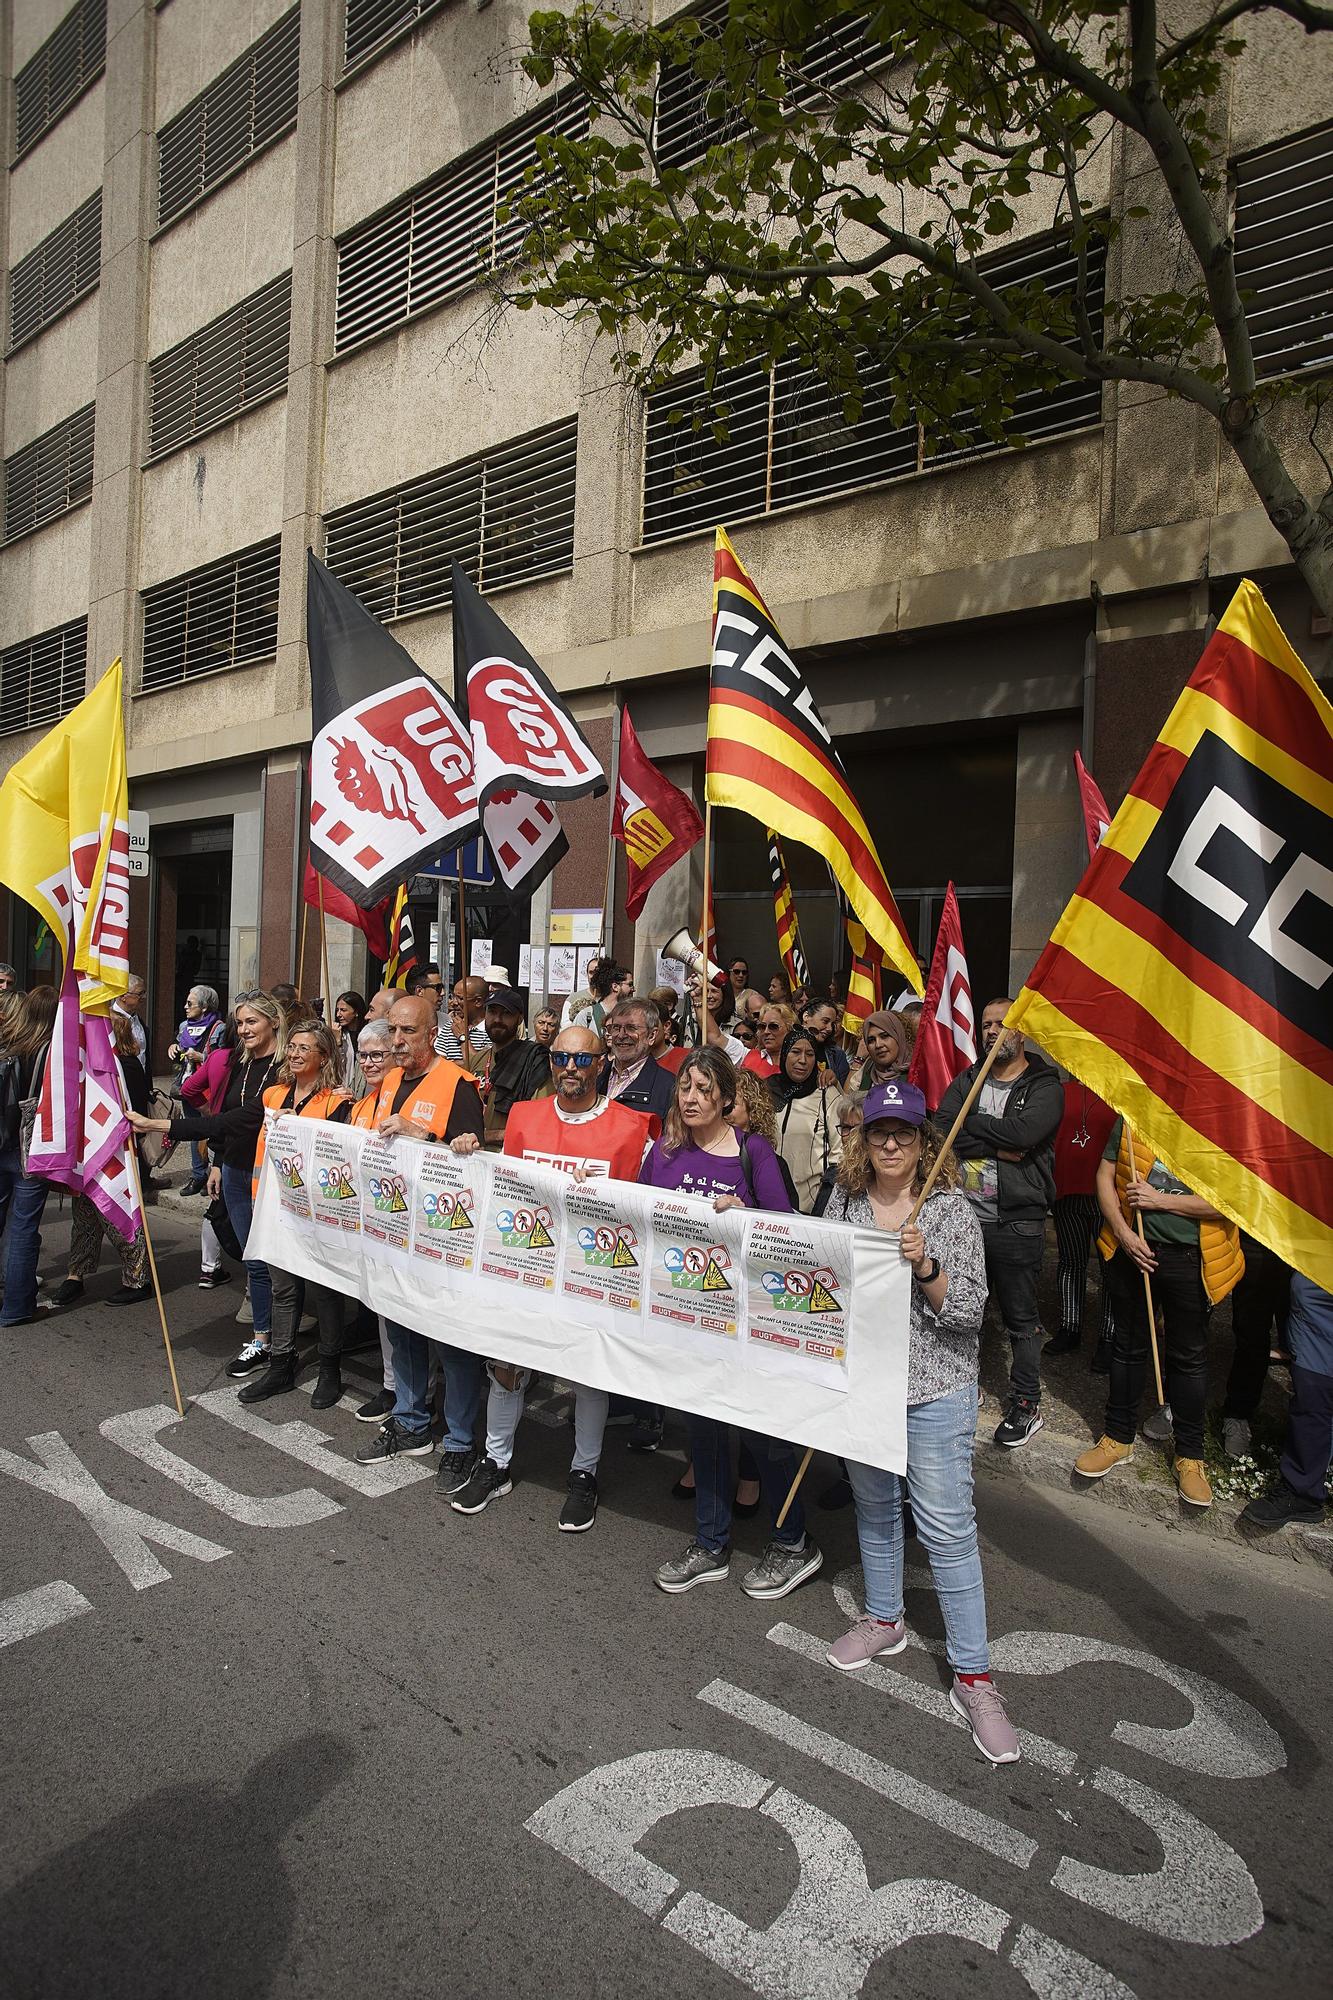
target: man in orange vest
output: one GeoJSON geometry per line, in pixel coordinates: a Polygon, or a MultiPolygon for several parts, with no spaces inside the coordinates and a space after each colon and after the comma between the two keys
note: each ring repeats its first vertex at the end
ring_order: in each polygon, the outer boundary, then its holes
{"type": "MultiPolygon", "coordinates": [[[[558,1035],[549,1054],[556,1096],[516,1103],[508,1115],[503,1151],[508,1156],[536,1162],[573,1175],[635,1181],[645,1154],[661,1127],[658,1118],[629,1108],[600,1093],[599,1079],[605,1056],[602,1038],[589,1028],[570,1027],[558,1035]]],[[[485,1456],[478,1460],[466,1484],[452,1494],[451,1507],[462,1514],[479,1514],[491,1501],[512,1491],[510,1464],[531,1371],[490,1363],[485,1456]]],[[[584,1532],[594,1524],[598,1500],[597,1472],[608,1411],[608,1392],[575,1385],[575,1445],[566,1500],[559,1519],[561,1532],[584,1532]]],[[[474,1152],[478,1142],[469,1136],[453,1144],[458,1153],[474,1152]]]]}
{"type": "MultiPolygon", "coordinates": [[[[438,1357],[443,1370],[445,1431],[438,1480],[442,1492],[450,1494],[466,1481],[476,1458],[474,1439],[481,1394],[482,1364],[478,1355],[429,1338],[406,1326],[386,1319],[395,1383],[395,1407],[371,1441],[356,1453],[359,1462],[373,1462],[399,1455],[429,1455],[434,1449],[428,1398],[431,1362],[438,1357]]],[[[398,996],[389,1014],[395,1064],[380,1084],[374,1127],[382,1139],[405,1137],[431,1142],[450,1142],[466,1135],[481,1141],[484,1114],[475,1082],[458,1063],[434,1055],[435,1010],[427,994],[398,996]]]]}

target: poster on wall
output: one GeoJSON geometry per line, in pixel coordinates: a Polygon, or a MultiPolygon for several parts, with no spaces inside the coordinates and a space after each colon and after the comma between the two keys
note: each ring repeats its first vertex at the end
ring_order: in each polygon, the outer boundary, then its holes
{"type": "Polygon", "coordinates": [[[547,991],[552,994],[567,995],[575,992],[576,956],[575,947],[555,945],[549,949],[547,991]]]}

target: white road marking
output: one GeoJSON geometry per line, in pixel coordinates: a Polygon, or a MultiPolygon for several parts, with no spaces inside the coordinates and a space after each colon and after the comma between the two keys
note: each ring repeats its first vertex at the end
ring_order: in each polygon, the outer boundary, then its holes
{"type": "Polygon", "coordinates": [[[0,1649],[57,1626],[92,1610],[94,1606],[71,1584],[62,1580],[35,1587],[0,1602],[0,1649]]]}
{"type": "Polygon", "coordinates": [[[1134,2000],[1133,1992],[1103,1968],[1077,1952],[1027,1925],[1022,1925],[1009,1951],[1010,1962],[1040,2000],[1134,2000]]]}
{"type": "Polygon", "coordinates": [[[109,1496],[83,1465],[57,1431],[29,1438],[27,1442],[42,1462],[42,1466],[0,1449],[0,1469],[28,1486],[76,1507],[137,1591],[168,1580],[172,1573],[150,1552],[150,1543],[202,1562],[213,1562],[228,1556],[232,1551],[109,1496]]]}
{"type": "Polygon", "coordinates": [[[987,1814],[969,1807],[928,1785],[792,1715],[764,1699],[717,1678],[700,1691],[698,1699],[864,1785],[900,1807],[1020,1868],[1029,1868],[1039,1843],[987,1814]]]}
{"type": "Polygon", "coordinates": [[[221,1389],[203,1393],[192,1400],[226,1422],[269,1445],[325,1477],[341,1483],[366,1498],[377,1498],[434,1477],[434,1467],[429,1461],[417,1458],[396,1458],[362,1466],[340,1452],[333,1438],[298,1418],[275,1424],[253,1414],[249,1406],[238,1403],[236,1389],[221,1389]]]}
{"type": "Polygon", "coordinates": [[[308,1487],[286,1494],[262,1498],[242,1494],[173,1452],[159,1440],[158,1433],[183,1421],[171,1406],[148,1407],[108,1418],[100,1426],[101,1434],[147,1466],[233,1520],[250,1527],[273,1529],[306,1526],[344,1510],[341,1502],[308,1487]]]}

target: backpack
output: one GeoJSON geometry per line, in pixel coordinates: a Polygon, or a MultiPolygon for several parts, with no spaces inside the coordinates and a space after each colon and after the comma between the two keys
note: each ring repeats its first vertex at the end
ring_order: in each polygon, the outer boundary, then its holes
{"type": "Polygon", "coordinates": [[[20,1140],[22,1088],[18,1058],[6,1055],[0,1059],[0,1151],[11,1152],[18,1148],[20,1140]]]}

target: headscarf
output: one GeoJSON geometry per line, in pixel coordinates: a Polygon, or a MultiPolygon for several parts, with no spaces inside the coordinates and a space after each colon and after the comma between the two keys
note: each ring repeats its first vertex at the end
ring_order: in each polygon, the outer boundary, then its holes
{"type": "Polygon", "coordinates": [[[892,1010],[882,1009],[870,1013],[863,1022],[862,1033],[865,1038],[873,1027],[893,1036],[900,1053],[900,1059],[882,1071],[868,1053],[861,1074],[861,1088],[868,1088],[873,1084],[906,1078],[910,1060],[911,1038],[899,1014],[892,1010]]]}
{"type": "Polygon", "coordinates": [[[789,1030],[781,1045],[777,1074],[769,1080],[779,1107],[815,1093],[820,1087],[819,1067],[820,1063],[820,1047],[814,1035],[805,1027],[798,1025],[789,1030]],[[789,1076],[786,1067],[789,1052],[800,1042],[809,1044],[815,1059],[809,1077],[799,1082],[789,1076]]]}

